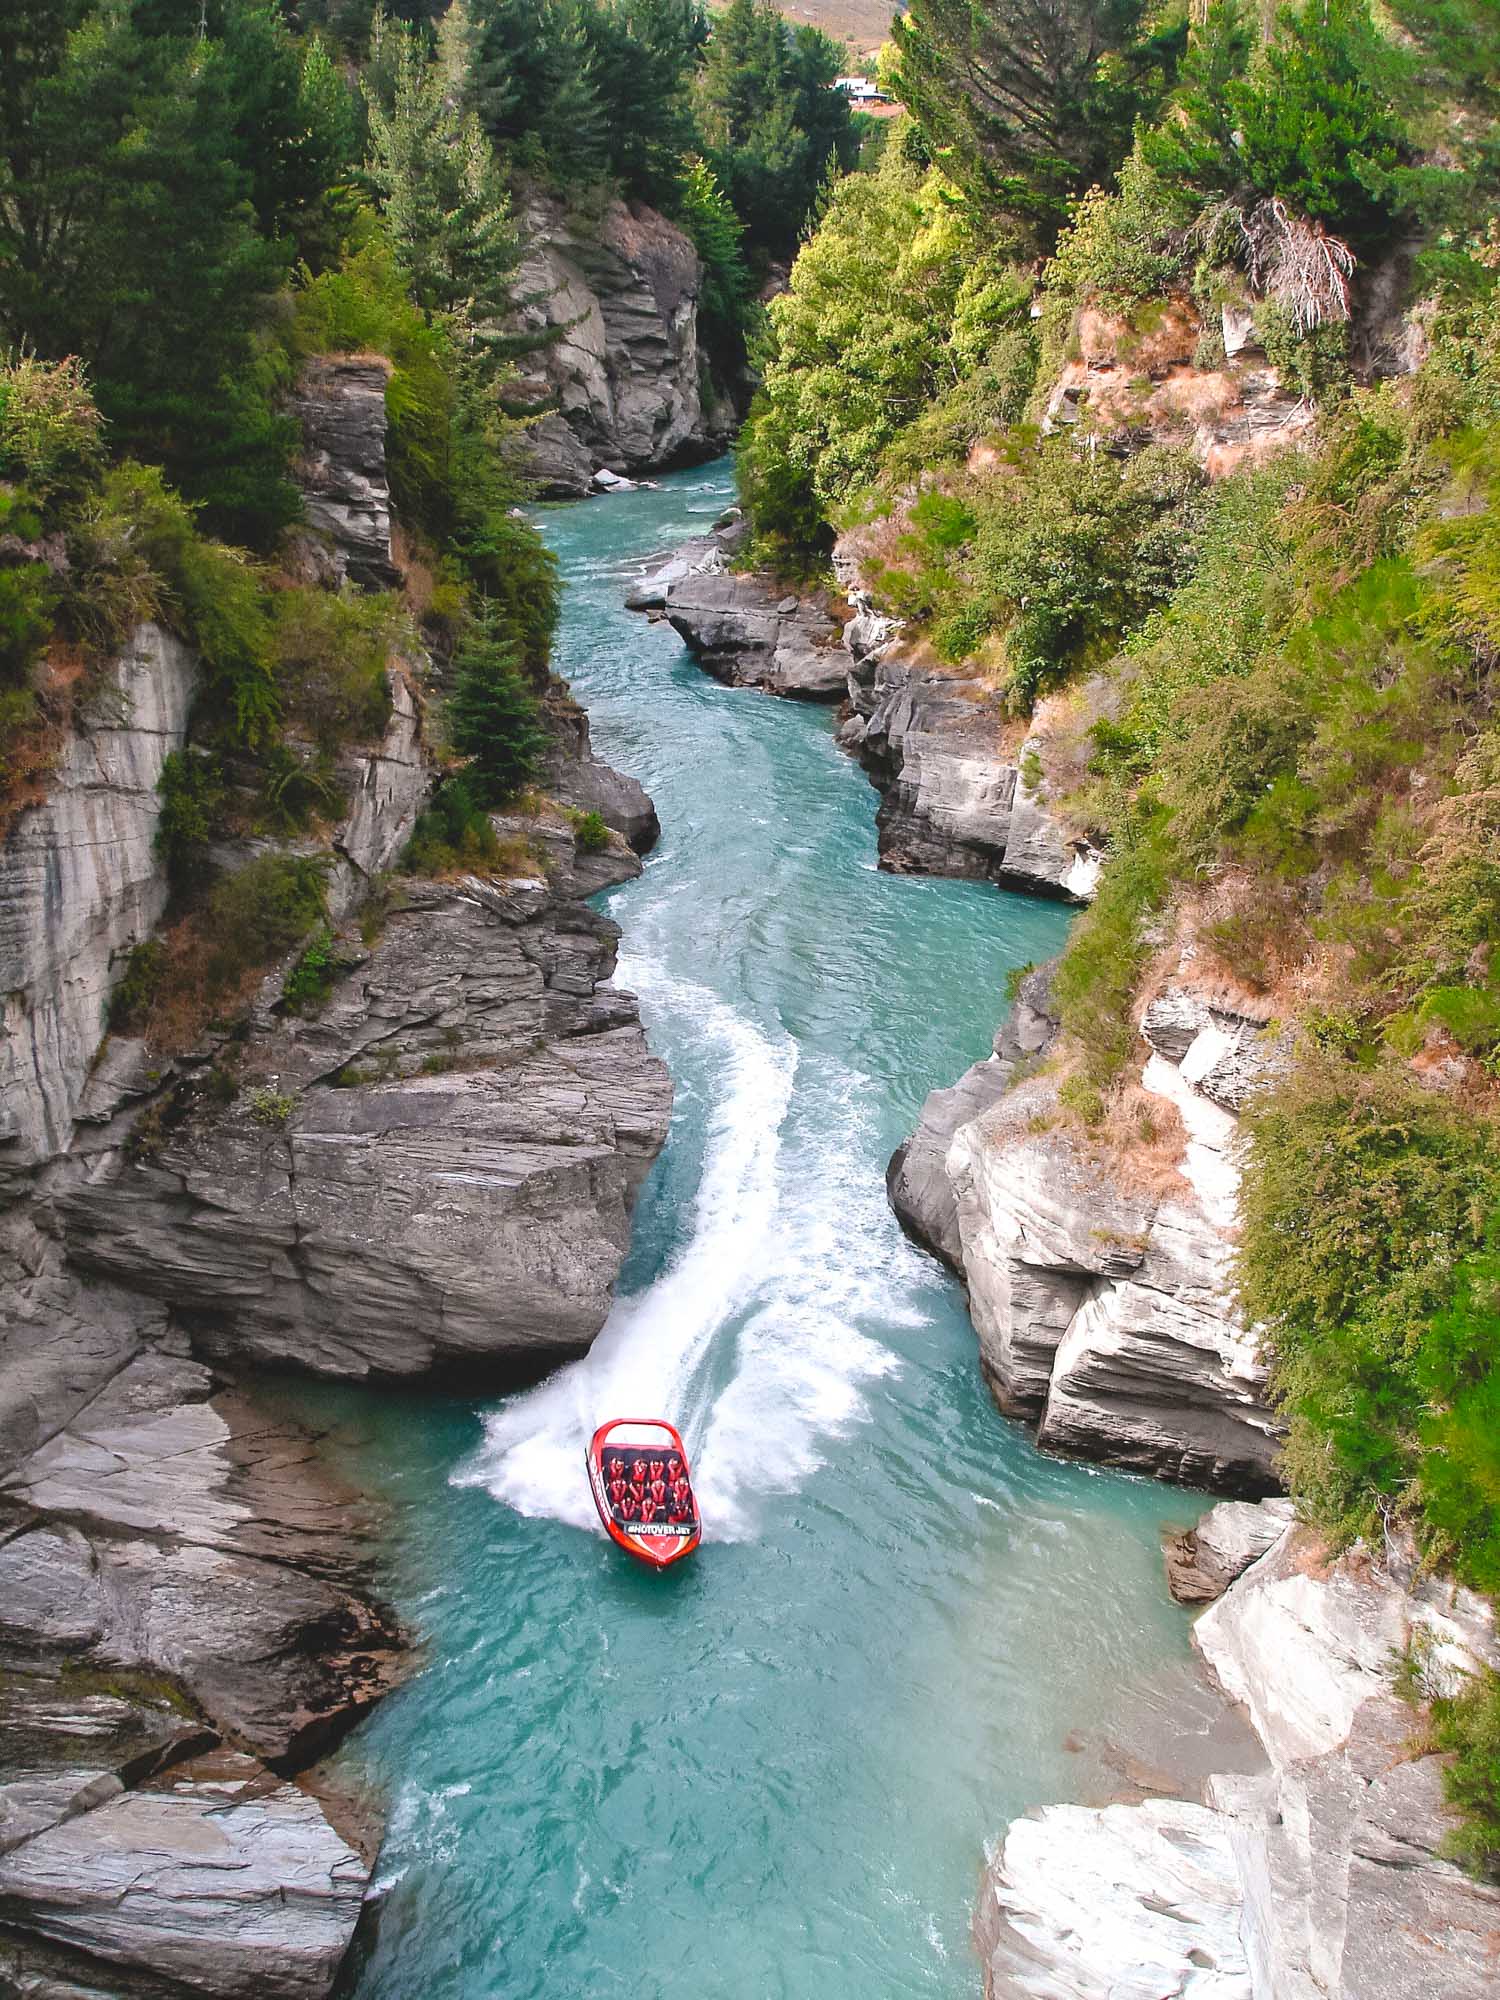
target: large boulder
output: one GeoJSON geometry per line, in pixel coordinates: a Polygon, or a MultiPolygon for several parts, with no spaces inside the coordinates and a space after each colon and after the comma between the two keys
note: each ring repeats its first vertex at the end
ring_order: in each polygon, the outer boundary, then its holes
{"type": "Polygon", "coordinates": [[[771,693],[807,700],[840,701],[845,696],[847,663],[841,646],[841,628],[821,593],[806,595],[787,592],[773,580],[754,574],[721,573],[700,568],[665,590],[665,616],[705,670],[728,685],[757,687],[771,693]]]}

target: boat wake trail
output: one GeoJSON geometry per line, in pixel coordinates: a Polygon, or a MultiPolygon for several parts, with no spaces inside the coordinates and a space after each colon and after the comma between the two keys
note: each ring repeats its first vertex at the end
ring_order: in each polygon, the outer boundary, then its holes
{"type": "Polygon", "coordinates": [[[710,1123],[691,1239],[663,1275],[643,1293],[619,1300],[589,1354],[488,1417],[485,1440],[474,1459],[453,1475],[458,1484],[479,1484],[520,1512],[598,1526],[583,1471],[582,1450],[596,1426],[609,1417],[669,1415],[684,1435],[702,1495],[706,1470],[698,1461],[712,1391],[704,1364],[715,1336],[751,1297],[764,1264],[779,1202],[778,1163],[798,1054],[789,1038],[776,1043],[705,989],[673,978],[646,962],[621,960],[620,977],[656,1012],[694,1021],[705,1045],[719,1102],[710,1123]]]}
{"type": "Polygon", "coordinates": [[[667,1416],[684,1433],[709,1539],[741,1539],[754,1532],[757,1497],[795,1489],[819,1463],[819,1440],[847,1429],[864,1411],[859,1384],[896,1366],[891,1352],[860,1330],[861,1322],[920,1323],[922,1315],[901,1305],[922,1282],[921,1262],[903,1241],[865,1161],[859,1126],[871,1092],[857,1072],[799,1078],[797,1044],[772,1036],[705,989],[640,961],[622,961],[621,976],[658,1022],[693,1023],[692,1079],[713,1102],[690,1239],[646,1291],[620,1299],[589,1355],[490,1415],[483,1444],[454,1480],[481,1485],[517,1511],[597,1527],[582,1464],[583,1447],[598,1424],[611,1417],[667,1416]]]}

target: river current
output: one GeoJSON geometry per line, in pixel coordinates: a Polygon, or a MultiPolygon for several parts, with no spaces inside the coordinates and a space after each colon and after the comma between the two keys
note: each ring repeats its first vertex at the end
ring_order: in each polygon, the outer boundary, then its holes
{"type": "Polygon", "coordinates": [[[648,785],[665,829],[642,877],[602,899],[625,933],[620,969],[677,1084],[672,1136],[642,1195],[617,1307],[591,1355],[530,1392],[483,1405],[410,1396],[318,1398],[360,1479],[393,1501],[391,1591],[426,1643],[422,1668],[350,1742],[345,1772],[384,1789],[392,1819],[380,1866],[383,1907],[354,1988],[364,2000],[974,2000],[979,1975],[968,1933],[984,1845],[1026,1806],[1115,1791],[1143,1715],[1168,1734],[1196,1712],[1185,1619],[1163,1590],[1158,1532],[1197,1513],[1193,1497],[1044,1457],[990,1403],[958,1286],[902,1238],[883,1197],[882,1169],[928,1092],[987,1051],[1008,970],[1059,948],[1067,912],[982,885],[895,878],[877,872],[873,790],[835,745],[830,712],[721,688],[695,668],[670,630],[622,610],[622,592],[651,556],[706,526],[730,496],[727,465],[541,516],[568,585],[557,662],[589,709],[598,750],[648,785]],[[680,1424],[694,1460],[707,1537],[697,1557],[664,1576],[643,1574],[599,1535],[581,1465],[584,1437],[603,1416],[663,1413],[680,1424]]]}

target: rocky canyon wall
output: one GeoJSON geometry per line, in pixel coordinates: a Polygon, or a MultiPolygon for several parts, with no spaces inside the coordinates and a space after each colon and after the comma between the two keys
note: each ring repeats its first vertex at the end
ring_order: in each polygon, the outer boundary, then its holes
{"type": "MultiPolygon", "coordinates": [[[[611,986],[617,930],[582,899],[634,871],[657,826],[645,792],[593,756],[582,711],[555,689],[548,803],[497,825],[509,865],[447,881],[394,878],[377,924],[360,908],[407,841],[435,776],[424,728],[424,661],[392,657],[389,720],[380,739],[342,753],[343,817],[325,833],[333,983],[326,1005],[300,1012],[283,998],[284,965],[270,970],[244,1016],[171,1053],[107,1028],[110,996],[131,951],[163,918],[169,893],[155,843],[163,759],[190,739],[198,667],[187,646],[148,625],[114,661],[53,774],[48,798],[20,814],[0,853],[0,989],[5,995],[0,1218],[0,1988],[19,1993],[320,2000],[338,1974],[369,1882],[379,1817],[330,1791],[318,1760],[405,1671],[409,1640],[376,1591],[372,1510],[331,1478],[314,1438],[255,1391],[268,1368],[401,1380],[510,1378],[587,1347],[607,1314],[635,1190],[667,1131],[671,1081],[647,1048],[633,997],[611,986]],[[602,849],[581,847],[568,808],[600,812],[612,830],[602,849]]],[[[308,440],[309,516],[289,560],[308,581],[357,586],[394,577],[380,369],[336,359],[309,369],[297,396],[308,440]]],[[[230,870],[267,845],[257,839],[215,855],[230,870]]]]}
{"type": "Polygon", "coordinates": [[[527,430],[531,472],[548,497],[578,497],[592,491],[596,471],[632,476],[713,457],[727,447],[737,415],[712,378],[698,338],[698,303],[704,275],[697,252],[681,229],[644,204],[612,199],[598,216],[586,214],[553,196],[536,191],[525,203],[519,216],[528,251],[515,282],[521,329],[545,342],[525,358],[521,394],[554,407],[527,430]]]}

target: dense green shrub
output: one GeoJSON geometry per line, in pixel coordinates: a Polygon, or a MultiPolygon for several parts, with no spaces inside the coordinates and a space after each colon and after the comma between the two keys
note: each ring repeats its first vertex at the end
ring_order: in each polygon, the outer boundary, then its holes
{"type": "Polygon", "coordinates": [[[227,785],[221,760],[208,753],[190,748],[168,753],[156,786],[162,803],[154,842],[166,865],[169,882],[174,892],[190,892],[202,886],[212,872],[208,854],[210,843],[224,833],[223,816],[227,800],[227,785]]]}
{"type": "Polygon", "coordinates": [[[488,811],[478,799],[465,776],[448,777],[437,788],[426,810],[420,815],[400,865],[409,874],[439,876],[457,869],[480,867],[497,859],[500,845],[488,811]]]}
{"type": "Polygon", "coordinates": [[[1446,1851],[1477,1874],[1500,1880],[1500,1674],[1489,1668],[1473,1678],[1459,1695],[1433,1703],[1433,1732],[1438,1747],[1450,1757],[1443,1777],[1446,1797],[1460,1817],[1459,1827],[1446,1838],[1446,1851]]]}
{"type": "Polygon", "coordinates": [[[387,594],[291,587],[275,592],[271,599],[273,670],[279,706],[285,722],[306,733],[326,755],[346,743],[377,739],[391,714],[387,678],[390,659],[403,627],[397,601],[387,594]]]}
{"type": "Polygon", "coordinates": [[[75,355],[49,363],[23,350],[0,365],[0,478],[22,485],[39,500],[88,485],[97,475],[104,455],[103,421],[88,384],[86,371],[75,355]]]}
{"type": "Polygon", "coordinates": [[[588,853],[600,852],[608,847],[610,839],[609,827],[598,811],[577,812],[573,817],[573,827],[576,845],[581,852],[588,853]]]}
{"type": "Polygon", "coordinates": [[[223,994],[233,989],[248,973],[269,965],[295,945],[324,914],[327,856],[303,856],[272,852],[259,855],[217,882],[203,905],[201,931],[206,947],[204,977],[210,993],[223,994]]]}
{"type": "Polygon", "coordinates": [[[336,947],[332,929],[325,923],[305,948],[287,975],[283,985],[283,1001],[296,1012],[306,1014],[317,1012],[332,991],[338,968],[336,947]]]}
{"type": "Polygon", "coordinates": [[[1486,1229],[1500,1202],[1500,1155],[1488,1128],[1390,1062],[1367,1068],[1309,1050],[1290,1077],[1250,1112],[1239,1279],[1246,1312],[1265,1327],[1275,1360],[1275,1388],[1289,1421],[1286,1468],[1300,1502],[1339,1538],[1376,1532],[1386,1511],[1410,1513],[1464,1577],[1493,1590],[1500,1582],[1500,1502],[1486,1422],[1500,1362],[1494,1291],[1500,1260],[1485,1250],[1486,1229]]]}

